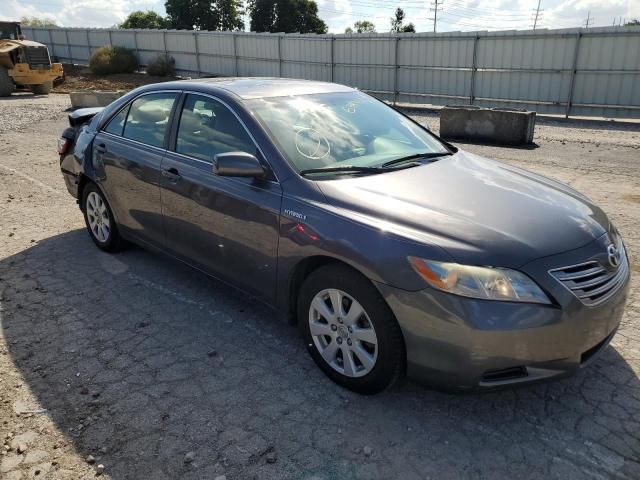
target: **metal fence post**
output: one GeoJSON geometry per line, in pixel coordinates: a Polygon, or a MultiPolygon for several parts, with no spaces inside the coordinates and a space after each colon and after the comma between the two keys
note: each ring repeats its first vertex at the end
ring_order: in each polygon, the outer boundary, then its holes
{"type": "Polygon", "coordinates": [[[282,49],[281,45],[282,43],[282,35],[279,34],[277,38],[278,40],[278,77],[282,77],[282,49]]]}
{"type": "Polygon", "coordinates": [[[565,118],[569,118],[571,111],[573,94],[575,82],[575,78],[577,73],[577,65],[579,54],[579,50],[582,36],[582,32],[580,30],[576,36],[576,45],[574,51],[573,65],[572,65],[570,85],[568,97],[566,107],[565,114],[565,118]]]}
{"type": "MultiPolygon", "coordinates": [[[[202,73],[200,61],[200,57],[198,39],[198,35],[197,30],[193,30],[194,44],[194,48],[196,60],[198,78],[202,76],[202,73]]],[[[165,41],[165,51],[166,49],[166,39],[165,41]]]]}
{"type": "Polygon", "coordinates": [[[238,63],[237,40],[237,36],[234,32],[233,35],[233,45],[234,65],[234,75],[238,77],[238,63]]]}
{"type": "Polygon", "coordinates": [[[137,30],[133,30],[134,42],[135,49],[137,58],[138,60],[138,62],[141,66],[141,59],[139,50],[138,45],[137,34],[137,30]]]}
{"type": "Polygon", "coordinates": [[[472,63],[470,85],[470,92],[469,99],[470,105],[474,105],[475,95],[475,84],[477,69],[477,48],[480,38],[477,34],[474,40],[473,46],[472,63]]]}
{"type": "Polygon", "coordinates": [[[54,57],[55,55],[55,48],[53,43],[51,30],[49,27],[47,30],[48,34],[50,49],[51,47],[51,52],[54,53],[54,57]]]}
{"type": "Polygon", "coordinates": [[[399,44],[400,38],[397,33],[395,36],[394,65],[395,63],[394,74],[393,99],[393,105],[396,106],[399,94],[398,87],[398,77],[400,68],[398,55],[399,49],[399,44]]]}
{"type": "Polygon", "coordinates": [[[65,37],[68,51],[69,59],[70,63],[73,64],[73,56],[71,48],[71,46],[68,33],[68,29],[65,29],[65,37]]]}
{"type": "Polygon", "coordinates": [[[92,53],[91,50],[91,46],[89,33],[89,29],[88,29],[85,31],[86,35],[86,39],[88,51],[88,56],[87,61],[90,61],[92,53]]]}
{"type": "Polygon", "coordinates": [[[334,56],[334,49],[335,41],[336,39],[334,34],[330,39],[330,81],[334,83],[334,71],[335,67],[334,56]]]}
{"type": "Polygon", "coordinates": [[[108,30],[109,45],[113,46],[112,34],[111,30],[108,30]]]}

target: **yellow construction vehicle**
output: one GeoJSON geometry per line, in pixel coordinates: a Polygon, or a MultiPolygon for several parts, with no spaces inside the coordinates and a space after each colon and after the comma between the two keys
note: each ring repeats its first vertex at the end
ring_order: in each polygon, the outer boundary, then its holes
{"type": "Polygon", "coordinates": [[[49,52],[46,46],[40,43],[24,39],[18,22],[0,22],[0,97],[11,95],[15,90],[16,86],[26,87],[36,94],[48,94],[53,87],[53,81],[63,75],[62,65],[58,63],[51,63],[49,52]]]}

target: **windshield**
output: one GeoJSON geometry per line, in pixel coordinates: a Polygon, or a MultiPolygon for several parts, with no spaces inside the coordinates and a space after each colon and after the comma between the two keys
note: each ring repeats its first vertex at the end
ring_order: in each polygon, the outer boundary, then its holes
{"type": "Polygon", "coordinates": [[[0,25],[0,39],[5,39],[14,40],[18,39],[18,35],[19,31],[17,25],[9,23],[2,22],[0,25]]]}
{"type": "Polygon", "coordinates": [[[289,162],[299,171],[322,168],[357,167],[379,167],[392,160],[414,155],[448,153],[446,147],[434,137],[405,117],[383,103],[361,92],[350,92],[282,97],[271,97],[251,100],[248,105],[269,133],[289,162]]]}

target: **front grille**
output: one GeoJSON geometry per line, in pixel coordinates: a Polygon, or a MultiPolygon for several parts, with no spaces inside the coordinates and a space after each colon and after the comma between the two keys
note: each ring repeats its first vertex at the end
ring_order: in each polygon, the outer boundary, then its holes
{"type": "Polygon", "coordinates": [[[51,64],[49,55],[47,47],[25,47],[26,60],[30,68],[35,69],[45,67],[49,67],[51,64]]]}
{"type": "Polygon", "coordinates": [[[550,270],[551,274],[566,287],[587,306],[595,306],[604,302],[616,293],[625,283],[629,270],[629,266],[623,245],[619,241],[620,263],[616,269],[607,268],[598,261],[589,261],[581,264],[550,270]]]}

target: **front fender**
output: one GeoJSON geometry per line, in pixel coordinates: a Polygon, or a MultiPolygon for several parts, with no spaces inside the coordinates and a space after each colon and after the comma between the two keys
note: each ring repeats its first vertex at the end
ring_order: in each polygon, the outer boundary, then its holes
{"type": "Polygon", "coordinates": [[[452,261],[451,256],[437,245],[429,245],[406,238],[380,227],[373,226],[336,213],[320,203],[284,196],[280,221],[280,235],[278,251],[278,288],[277,301],[278,307],[284,311],[289,311],[290,293],[289,282],[299,264],[309,257],[328,257],[349,265],[374,282],[382,283],[406,290],[413,291],[424,289],[425,283],[412,268],[407,260],[407,256],[420,256],[442,261],[452,261]]]}

